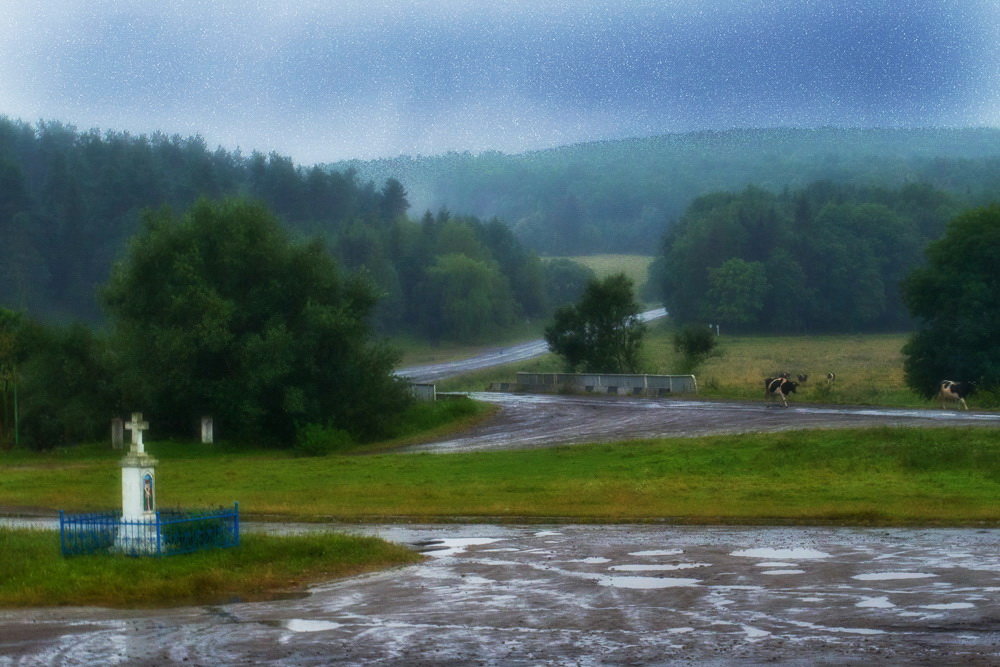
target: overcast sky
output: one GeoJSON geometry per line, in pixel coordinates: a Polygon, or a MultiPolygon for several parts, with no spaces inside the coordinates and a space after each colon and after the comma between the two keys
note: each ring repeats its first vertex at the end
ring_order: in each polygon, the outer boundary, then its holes
{"type": "Polygon", "coordinates": [[[285,154],[303,163],[452,151],[499,150],[510,153],[577,142],[713,128],[794,126],[908,127],[912,126],[1000,126],[1000,2],[993,0],[361,0],[0,0],[0,114],[28,121],[59,120],[77,127],[203,136],[210,146],[285,154]]]}

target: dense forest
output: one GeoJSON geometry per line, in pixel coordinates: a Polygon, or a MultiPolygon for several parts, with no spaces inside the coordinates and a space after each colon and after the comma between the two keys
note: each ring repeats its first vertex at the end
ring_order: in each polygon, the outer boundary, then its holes
{"type": "Polygon", "coordinates": [[[493,152],[346,162],[330,165],[336,169],[354,168],[361,177],[381,182],[391,177],[401,180],[418,210],[443,206],[482,218],[497,217],[511,225],[519,239],[541,254],[572,255],[599,252],[649,252],[650,241],[660,237],[666,225],[680,217],[695,198],[717,191],[739,191],[750,185],[779,193],[786,188],[801,189],[816,181],[898,188],[910,183],[926,183],[960,197],[964,205],[975,206],[991,203],[1000,184],[1000,129],[964,129],[862,130],[829,128],[814,130],[778,129],[699,132],[575,145],[515,155],[493,152]]]}
{"type": "Polygon", "coordinates": [[[942,235],[948,222],[961,210],[955,197],[928,185],[912,184],[895,190],[819,182],[802,189],[785,190],[777,194],[753,187],[738,193],[720,193],[699,197],[665,236],[663,255],[653,264],[654,282],[661,287],[664,304],[677,322],[716,322],[729,331],[764,331],[778,333],[902,330],[912,324],[899,292],[902,280],[922,262],[925,246],[942,235]]]}
{"type": "Polygon", "coordinates": [[[543,262],[523,246],[504,223],[448,214],[444,208],[411,221],[407,193],[398,180],[388,179],[380,186],[360,180],[356,172],[301,167],[281,156],[210,150],[201,139],[158,134],[147,137],[118,133],[82,132],[60,123],[29,124],[0,117],[0,305],[48,321],[103,321],[96,294],[131,237],[141,229],[142,211],[152,209],[186,210],[198,200],[240,196],[263,202],[297,237],[320,237],[345,269],[365,272],[382,296],[374,317],[381,332],[470,340],[522,319],[546,316],[552,308],[579,295],[589,275],[578,267],[543,262]]]}

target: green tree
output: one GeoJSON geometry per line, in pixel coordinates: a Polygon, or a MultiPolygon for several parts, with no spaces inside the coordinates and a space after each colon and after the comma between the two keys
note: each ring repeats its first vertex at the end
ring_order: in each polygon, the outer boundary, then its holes
{"type": "Polygon", "coordinates": [[[709,269],[709,288],[706,294],[706,302],[703,309],[705,318],[736,329],[742,329],[756,325],[765,303],[765,299],[770,288],[766,275],[764,263],[758,262],[750,262],[737,258],[732,258],[715,268],[709,269]]]}
{"type": "Polygon", "coordinates": [[[942,379],[977,381],[982,389],[1000,389],[1000,298],[1000,206],[993,205],[961,214],[950,222],[943,238],[929,245],[926,251],[927,263],[910,274],[903,284],[903,296],[912,315],[917,318],[919,327],[904,347],[904,370],[907,383],[913,390],[926,396],[932,395],[942,379]]]}
{"type": "Polygon", "coordinates": [[[164,429],[186,434],[201,414],[213,414],[222,432],[240,439],[267,439],[291,445],[296,429],[310,423],[346,430],[360,439],[378,435],[408,402],[406,387],[391,374],[398,356],[372,341],[367,319],[376,301],[371,286],[358,278],[343,278],[321,243],[295,244],[264,206],[238,199],[215,203],[202,200],[180,219],[167,211],[147,214],[145,230],[134,239],[103,292],[112,318],[124,368],[130,369],[125,390],[129,409],[150,413],[164,429]]]}
{"type": "Polygon", "coordinates": [[[596,279],[596,275],[589,267],[565,258],[553,258],[545,261],[543,266],[547,295],[550,303],[555,307],[568,305],[576,302],[582,295],[588,283],[596,279]]]}
{"type": "Polygon", "coordinates": [[[716,337],[709,327],[703,324],[687,324],[673,334],[673,346],[675,351],[681,354],[680,367],[677,372],[692,373],[696,367],[715,352],[717,344],[716,337]]]}
{"type": "Polygon", "coordinates": [[[438,257],[429,269],[422,289],[424,329],[433,340],[443,339],[466,342],[481,340],[489,333],[508,326],[512,323],[515,306],[507,280],[492,262],[474,259],[462,254],[450,253],[438,257]]]}
{"type": "Polygon", "coordinates": [[[106,435],[111,417],[121,413],[116,375],[106,340],[97,336],[87,327],[79,323],[63,327],[46,326],[35,323],[25,323],[21,335],[24,361],[18,366],[20,415],[22,439],[32,449],[50,449],[57,446],[72,445],[106,435]]]}
{"type": "Polygon", "coordinates": [[[633,373],[639,371],[639,351],[646,328],[639,316],[640,308],[634,297],[633,282],[623,274],[616,274],[603,279],[590,281],[578,304],[557,309],[553,322],[545,331],[545,338],[550,350],[563,357],[569,371],[616,373],[633,373]]]}

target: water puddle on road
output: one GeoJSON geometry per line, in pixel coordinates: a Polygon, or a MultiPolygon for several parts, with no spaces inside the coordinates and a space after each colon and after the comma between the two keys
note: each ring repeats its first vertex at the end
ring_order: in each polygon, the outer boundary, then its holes
{"type": "Polygon", "coordinates": [[[879,581],[896,580],[917,579],[932,578],[938,576],[934,574],[914,572],[883,572],[879,573],[872,573],[852,576],[853,579],[861,581],[879,581]]]}
{"type": "Polygon", "coordinates": [[[647,590],[651,590],[678,587],[691,587],[700,585],[699,579],[678,578],[644,577],[620,576],[601,576],[595,580],[599,585],[608,587],[647,590]]]}
{"type": "Polygon", "coordinates": [[[788,560],[792,561],[814,559],[822,559],[829,558],[831,554],[813,549],[805,548],[791,548],[787,549],[769,548],[753,548],[735,551],[731,553],[732,556],[754,558],[778,560],[788,560]]]}
{"type": "Polygon", "coordinates": [[[631,564],[611,566],[608,569],[612,571],[629,572],[658,571],[669,571],[708,567],[712,565],[708,563],[678,563],[676,564],[650,565],[642,564],[631,564]]]}
{"type": "Polygon", "coordinates": [[[290,619],[282,623],[283,628],[295,633],[316,632],[331,630],[341,628],[342,624],[329,621],[299,619],[290,619]]]}

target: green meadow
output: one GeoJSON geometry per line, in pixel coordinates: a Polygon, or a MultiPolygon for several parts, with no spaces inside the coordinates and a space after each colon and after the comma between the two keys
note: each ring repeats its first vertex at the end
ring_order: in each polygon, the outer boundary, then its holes
{"type": "MultiPolygon", "coordinates": [[[[654,440],[481,453],[340,455],[300,458],[264,450],[244,453],[206,450],[202,445],[153,442],[147,448],[157,457],[160,507],[226,507],[236,499],[248,517],[318,521],[449,521],[453,520],[630,522],[653,521],[719,524],[1000,525],[1000,436],[995,429],[957,428],[922,429],[889,428],[829,430],[654,440]]],[[[119,498],[119,473],[114,452],[92,447],[88,458],[79,452],[64,461],[56,454],[0,465],[0,497],[7,506],[89,511],[115,507],[119,498]]]]}
{"type": "Polygon", "coordinates": [[[410,549],[374,538],[328,533],[280,537],[246,534],[238,547],[163,558],[131,558],[121,555],[98,555],[64,558],[59,556],[59,534],[53,531],[7,529],[0,526],[0,607],[80,606],[147,607],[192,604],[211,604],[268,599],[276,595],[300,592],[308,583],[354,575],[418,562],[422,557],[410,549]]]}

